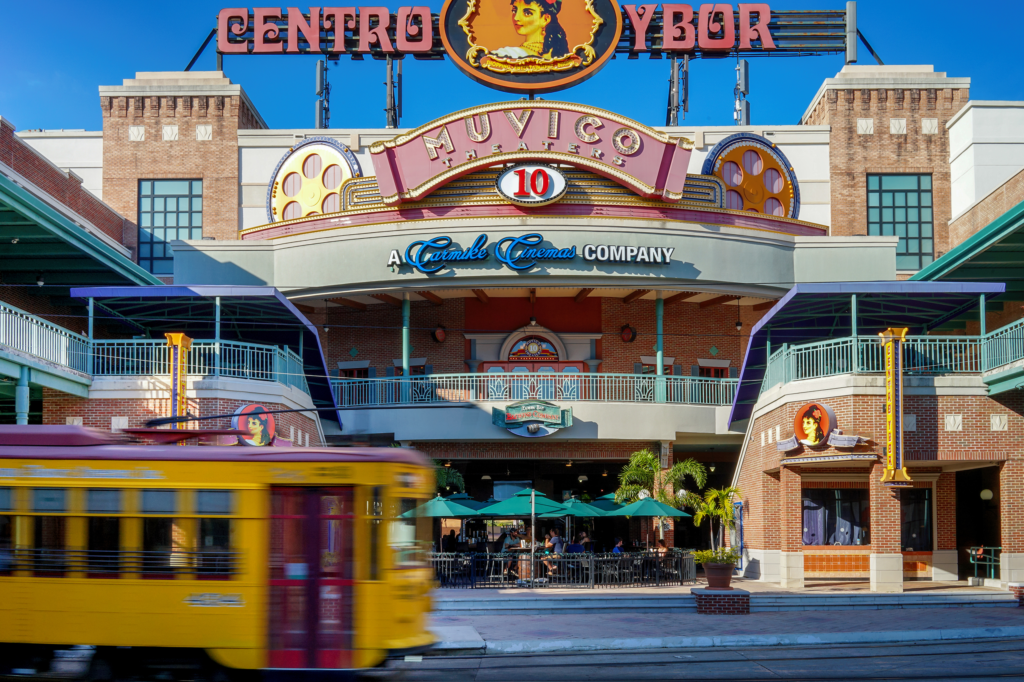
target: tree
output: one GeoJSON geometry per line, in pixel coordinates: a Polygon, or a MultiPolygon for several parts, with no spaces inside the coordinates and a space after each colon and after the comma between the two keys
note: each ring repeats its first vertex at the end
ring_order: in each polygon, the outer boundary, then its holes
{"type": "MultiPolygon", "coordinates": [[[[706,484],[707,474],[705,467],[691,458],[676,463],[672,468],[662,471],[659,455],[647,448],[632,454],[628,463],[619,474],[619,485],[615,495],[615,502],[619,504],[628,504],[641,499],[641,492],[645,491],[658,501],[678,509],[700,503],[700,497],[683,489],[684,480],[690,478],[699,490],[706,484]]],[[[662,519],[656,519],[659,526],[662,519]]]]}
{"type": "Polygon", "coordinates": [[[435,472],[438,493],[443,495],[452,494],[452,488],[456,488],[456,492],[465,492],[465,483],[463,477],[459,471],[452,467],[447,467],[436,461],[433,461],[435,472]]]}
{"type": "Polygon", "coordinates": [[[709,528],[712,550],[716,550],[715,533],[715,520],[719,521],[717,547],[722,547],[724,543],[724,529],[735,527],[733,499],[741,499],[739,488],[731,487],[706,490],[704,496],[693,508],[695,512],[693,519],[694,525],[699,526],[705,517],[709,519],[709,528]]]}

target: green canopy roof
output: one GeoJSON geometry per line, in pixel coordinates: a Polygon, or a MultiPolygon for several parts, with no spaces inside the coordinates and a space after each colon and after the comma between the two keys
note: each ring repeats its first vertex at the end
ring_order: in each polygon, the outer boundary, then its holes
{"type": "Polygon", "coordinates": [[[406,512],[400,515],[401,518],[464,518],[477,516],[477,511],[457,503],[446,500],[439,495],[437,497],[420,506],[406,512]]]}
{"type": "Polygon", "coordinates": [[[660,502],[651,497],[648,497],[623,507],[613,512],[609,512],[606,516],[654,517],[690,517],[691,515],[660,502]]]}
{"type": "Polygon", "coordinates": [[[531,492],[535,492],[535,510],[538,515],[549,512],[560,512],[563,516],[566,507],[562,504],[549,499],[541,492],[530,489],[523,489],[510,498],[479,510],[480,516],[497,517],[522,517],[531,515],[531,492]]]}
{"type": "Polygon", "coordinates": [[[592,506],[605,512],[605,516],[609,512],[616,511],[622,507],[622,505],[615,503],[615,492],[609,493],[598,498],[589,504],[592,506]]]}

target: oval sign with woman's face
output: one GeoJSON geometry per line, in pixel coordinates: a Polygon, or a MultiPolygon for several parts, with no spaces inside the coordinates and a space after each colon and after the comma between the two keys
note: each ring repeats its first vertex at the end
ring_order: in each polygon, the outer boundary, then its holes
{"type": "Polygon", "coordinates": [[[441,36],[446,51],[456,65],[475,80],[494,88],[511,92],[545,93],[560,90],[582,82],[597,72],[613,54],[622,30],[621,12],[616,0],[445,0],[440,19],[441,36]]]}
{"type": "Polygon", "coordinates": [[[831,407],[818,403],[810,403],[798,409],[794,422],[794,433],[798,441],[804,445],[813,446],[825,445],[830,432],[838,426],[835,413],[831,407]]]}
{"type": "Polygon", "coordinates": [[[234,413],[231,424],[232,428],[247,431],[249,436],[239,436],[239,445],[258,446],[267,446],[271,444],[276,434],[276,425],[274,417],[264,406],[256,404],[250,404],[239,407],[234,413]]]}

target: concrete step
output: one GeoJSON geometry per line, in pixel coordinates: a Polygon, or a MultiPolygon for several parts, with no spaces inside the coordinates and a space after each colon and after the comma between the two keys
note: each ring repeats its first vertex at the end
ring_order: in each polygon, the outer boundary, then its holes
{"type": "Polygon", "coordinates": [[[1008,592],[962,593],[948,594],[864,594],[860,593],[816,594],[751,594],[750,603],[751,612],[829,610],[869,610],[923,608],[967,608],[990,607],[1017,608],[1020,602],[1008,592]]]}
{"type": "Polygon", "coordinates": [[[696,613],[696,603],[693,595],[602,595],[598,594],[580,595],[544,595],[524,597],[446,598],[435,593],[434,600],[434,611],[436,615],[467,616],[494,615],[538,615],[620,613],[626,611],[633,613],[696,613]]]}

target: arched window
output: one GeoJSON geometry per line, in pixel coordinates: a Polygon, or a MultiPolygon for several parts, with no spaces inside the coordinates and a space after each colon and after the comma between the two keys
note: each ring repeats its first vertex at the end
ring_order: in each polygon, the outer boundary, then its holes
{"type": "Polygon", "coordinates": [[[554,345],[550,342],[542,337],[536,336],[528,336],[514,343],[509,352],[508,361],[558,361],[558,353],[554,345]]]}

